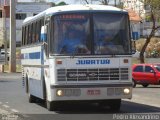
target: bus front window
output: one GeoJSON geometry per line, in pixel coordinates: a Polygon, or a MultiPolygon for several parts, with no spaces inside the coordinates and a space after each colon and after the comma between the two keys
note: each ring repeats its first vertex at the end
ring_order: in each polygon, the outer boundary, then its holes
{"type": "Polygon", "coordinates": [[[113,55],[120,54],[130,54],[131,50],[130,49],[129,26],[128,19],[127,15],[122,14],[110,13],[102,13],[100,14],[95,14],[93,15],[94,33],[94,53],[97,54],[115,54],[113,55]]]}
{"type": "Polygon", "coordinates": [[[71,14],[68,14],[64,15],[59,15],[54,17],[54,30],[55,28],[54,35],[54,53],[57,54],[63,54],[67,55],[76,54],[90,54],[90,47],[91,49],[89,42],[88,36],[89,32],[89,18],[85,15],[71,14]]]}

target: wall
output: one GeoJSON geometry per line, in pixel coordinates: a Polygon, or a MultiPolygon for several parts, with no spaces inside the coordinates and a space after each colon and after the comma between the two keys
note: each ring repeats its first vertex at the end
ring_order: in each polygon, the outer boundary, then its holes
{"type": "MultiPolygon", "coordinates": [[[[27,15],[27,17],[32,16],[34,15],[32,14],[37,14],[43,11],[52,6],[52,4],[48,3],[37,3],[39,2],[33,3],[34,2],[30,3],[26,2],[28,3],[17,3],[16,8],[16,13],[26,13],[27,15]]],[[[6,35],[8,41],[9,39],[9,35],[10,37],[9,33],[10,25],[9,12],[9,8],[11,7],[7,6],[1,6],[3,7],[1,8],[6,10],[6,32],[7,30],[6,35]]],[[[16,20],[16,42],[20,42],[21,40],[21,29],[23,21],[23,19],[21,20],[16,20]]],[[[2,43],[3,45],[3,18],[0,18],[0,47],[1,45],[2,43]]],[[[2,0],[0,0],[0,5],[3,5],[4,3],[4,1],[2,0]]]]}
{"type": "MultiPolygon", "coordinates": [[[[141,28],[143,32],[142,31],[142,36],[146,36],[149,35],[152,29],[151,30],[153,23],[151,22],[144,22],[141,24],[141,28]]],[[[155,36],[159,36],[160,38],[160,28],[155,34],[155,36]]],[[[157,21],[156,25],[157,27],[159,23],[157,21]]]]}

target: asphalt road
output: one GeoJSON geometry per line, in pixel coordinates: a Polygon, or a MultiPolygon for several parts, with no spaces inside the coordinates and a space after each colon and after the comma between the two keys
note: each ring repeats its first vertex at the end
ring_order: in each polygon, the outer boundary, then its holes
{"type": "Polygon", "coordinates": [[[81,105],[73,106],[67,105],[60,111],[49,112],[44,106],[43,102],[41,101],[37,101],[37,103],[28,103],[28,99],[26,93],[25,95],[24,89],[22,86],[21,75],[20,73],[14,74],[0,73],[0,111],[4,110],[12,112],[16,114],[20,114],[21,115],[19,117],[23,120],[97,120],[118,119],[124,119],[123,117],[127,117],[125,119],[127,119],[132,116],[131,115],[147,114],[154,114],[156,118],[160,119],[160,86],[149,86],[148,88],[144,88],[140,86],[134,88],[133,93],[133,99],[129,100],[123,100],[120,112],[116,113],[107,109],[104,109],[100,108],[94,104],[95,105],[81,105]]]}

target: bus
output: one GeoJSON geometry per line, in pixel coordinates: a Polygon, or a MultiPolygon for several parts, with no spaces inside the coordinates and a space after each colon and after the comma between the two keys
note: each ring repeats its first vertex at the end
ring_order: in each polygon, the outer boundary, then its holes
{"type": "Polygon", "coordinates": [[[29,102],[36,102],[36,99],[41,99],[45,101],[47,109],[50,111],[55,110],[67,103],[72,102],[96,103],[100,106],[106,106],[113,110],[120,110],[121,102],[122,99],[132,99],[132,88],[131,65],[132,52],[131,47],[130,27],[129,17],[127,12],[116,7],[103,5],[66,5],[64,6],[58,6],[50,8],[42,12],[35,16],[31,17],[25,19],[22,26],[22,37],[21,58],[23,82],[25,90],[28,96],[29,102]]]}

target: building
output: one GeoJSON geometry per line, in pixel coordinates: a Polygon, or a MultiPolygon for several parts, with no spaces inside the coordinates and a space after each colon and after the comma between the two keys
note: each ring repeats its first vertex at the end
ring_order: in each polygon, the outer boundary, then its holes
{"type": "MultiPolygon", "coordinates": [[[[139,39],[141,35],[142,37],[143,30],[142,32],[141,25],[142,22],[144,18],[145,20],[145,16],[144,3],[141,2],[141,0],[122,0],[123,4],[123,8],[127,10],[129,12],[131,23],[131,30],[134,35],[136,34],[136,35],[139,39]]],[[[134,37],[133,38],[134,40],[134,37]]]]}
{"type": "MultiPolygon", "coordinates": [[[[139,30],[140,37],[141,36],[148,36],[150,34],[152,27],[153,23],[148,19],[148,16],[150,16],[150,8],[149,6],[145,6],[144,2],[143,1],[145,0],[121,0],[123,3],[124,9],[130,9],[134,11],[141,17],[141,23],[140,21],[139,26],[137,22],[136,27],[133,28],[137,28],[135,29],[139,30]]],[[[160,36],[160,30],[156,32],[155,35],[156,36],[160,36]]],[[[156,25],[158,25],[158,22],[156,22],[156,25]]]]}
{"type": "MultiPolygon", "coordinates": [[[[19,44],[20,44],[21,38],[21,29],[23,20],[27,17],[36,15],[37,14],[47,9],[48,8],[53,6],[53,3],[49,3],[48,1],[48,3],[41,0],[43,2],[37,2],[39,1],[33,2],[17,2],[16,5],[16,17],[15,15],[16,19],[16,43],[19,44]]],[[[9,13],[10,8],[9,3],[10,0],[0,0],[0,47],[4,45],[4,39],[6,38],[7,41],[9,41],[9,30],[10,26],[9,17],[10,13],[9,13]]]]}
{"type": "Polygon", "coordinates": [[[143,19],[145,18],[145,8],[143,7],[145,7],[143,2],[142,1],[144,0],[122,0],[123,2],[123,7],[126,9],[132,9],[134,11],[143,19]]]}

